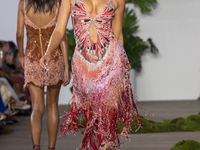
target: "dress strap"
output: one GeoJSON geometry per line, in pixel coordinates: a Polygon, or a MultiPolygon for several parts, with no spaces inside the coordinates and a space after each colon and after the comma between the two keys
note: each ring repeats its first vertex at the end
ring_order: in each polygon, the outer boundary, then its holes
{"type": "Polygon", "coordinates": [[[114,9],[115,9],[115,0],[112,0],[114,9]]]}
{"type": "Polygon", "coordinates": [[[59,9],[59,7],[60,5],[58,1],[57,3],[56,16],[57,16],[59,9]]]}

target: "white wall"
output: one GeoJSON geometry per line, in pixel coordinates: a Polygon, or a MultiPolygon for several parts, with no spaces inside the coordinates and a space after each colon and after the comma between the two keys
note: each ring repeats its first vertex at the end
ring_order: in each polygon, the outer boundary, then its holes
{"type": "MultiPolygon", "coordinates": [[[[139,20],[140,30],[138,34],[140,36],[144,39],[151,37],[159,49],[159,54],[155,57],[148,53],[143,56],[143,68],[141,73],[137,75],[136,82],[136,92],[140,99],[145,101],[152,100],[171,100],[194,99],[198,97],[200,90],[200,40],[200,0],[158,0],[159,5],[155,11],[153,11],[151,15],[142,15],[137,8],[136,10],[139,20]]],[[[17,16],[17,10],[18,0],[5,0],[0,2],[0,40],[11,40],[15,41],[15,37],[17,16]]],[[[64,104],[72,97],[68,87],[61,89],[60,100],[60,104],[64,104]]],[[[68,27],[72,28],[70,19],[68,27]]]]}
{"type": "Polygon", "coordinates": [[[17,25],[16,27],[17,21],[17,14],[18,0],[1,0],[0,3],[0,40],[9,40],[16,41],[15,39],[16,31],[17,25]]]}
{"type": "Polygon", "coordinates": [[[191,99],[195,99],[199,96],[200,88],[200,29],[200,0],[158,0],[159,5],[155,11],[153,11],[151,15],[142,15],[137,8],[137,14],[139,18],[140,31],[138,35],[145,39],[151,37],[159,49],[159,54],[156,58],[150,54],[145,54],[143,58],[143,69],[141,73],[137,76],[137,86],[136,91],[141,100],[172,100],[191,99]]]}

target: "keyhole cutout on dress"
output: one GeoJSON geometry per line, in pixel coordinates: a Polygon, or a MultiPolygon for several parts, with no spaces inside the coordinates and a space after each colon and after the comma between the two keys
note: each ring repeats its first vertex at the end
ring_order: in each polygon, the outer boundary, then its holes
{"type": "Polygon", "coordinates": [[[97,37],[98,35],[97,30],[93,22],[92,22],[90,26],[89,33],[89,35],[93,43],[97,43],[97,37]]]}

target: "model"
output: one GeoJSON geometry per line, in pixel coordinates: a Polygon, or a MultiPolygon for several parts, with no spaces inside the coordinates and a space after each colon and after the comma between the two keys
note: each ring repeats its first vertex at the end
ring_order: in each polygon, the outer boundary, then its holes
{"type": "Polygon", "coordinates": [[[130,79],[129,70],[131,68],[127,56],[123,47],[123,43],[122,24],[125,5],[125,0],[63,0],[62,3],[58,23],[52,36],[47,52],[41,60],[41,66],[44,68],[51,64],[48,62],[51,56],[50,55],[58,45],[65,33],[65,29],[68,21],[69,15],[71,15],[76,43],[75,53],[74,51],[72,70],[73,76],[73,94],[71,108],[63,114],[64,123],[60,130],[64,135],[69,131],[76,132],[79,130],[80,124],[79,120],[86,120],[86,126],[82,143],[79,148],[82,150],[87,150],[89,146],[91,150],[114,150],[119,149],[120,145],[117,128],[118,121],[122,119],[124,123],[124,128],[121,134],[121,136],[128,138],[128,131],[130,128],[133,121],[133,116],[136,116],[136,124],[140,127],[140,120],[134,100],[130,79]]]}
{"type": "Polygon", "coordinates": [[[46,105],[48,112],[48,130],[49,150],[54,150],[56,142],[59,122],[58,102],[60,89],[62,83],[66,86],[69,82],[70,79],[68,67],[68,52],[66,39],[63,35],[59,43],[57,43],[61,45],[54,48],[55,51],[52,54],[52,58],[49,63],[49,67],[45,69],[41,68],[39,63],[40,59],[45,53],[51,36],[53,32],[57,22],[57,18],[59,11],[60,1],[56,0],[19,0],[18,15],[17,40],[18,48],[20,53],[21,63],[24,68],[25,82],[24,89],[28,88],[31,96],[32,108],[32,112],[30,120],[30,124],[33,146],[34,150],[40,150],[40,139],[42,127],[42,119],[44,111],[44,86],[47,86],[46,99],[46,105]],[[27,43],[25,53],[25,55],[23,51],[24,25],[24,23],[26,28],[27,34],[27,43]]]}

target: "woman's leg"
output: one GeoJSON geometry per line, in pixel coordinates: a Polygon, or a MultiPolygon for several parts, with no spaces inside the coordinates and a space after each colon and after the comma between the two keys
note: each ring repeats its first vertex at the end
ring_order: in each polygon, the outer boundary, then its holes
{"type": "Polygon", "coordinates": [[[57,87],[47,87],[47,98],[46,105],[48,112],[48,126],[49,142],[49,147],[51,148],[55,148],[57,136],[58,129],[59,123],[59,116],[58,107],[58,103],[60,88],[61,86],[60,85],[57,87]]]}
{"type": "Polygon", "coordinates": [[[32,84],[29,84],[28,88],[30,92],[32,105],[32,112],[30,120],[30,124],[32,139],[33,145],[40,145],[40,139],[42,127],[42,119],[44,112],[44,89],[43,89],[32,84]]]}

